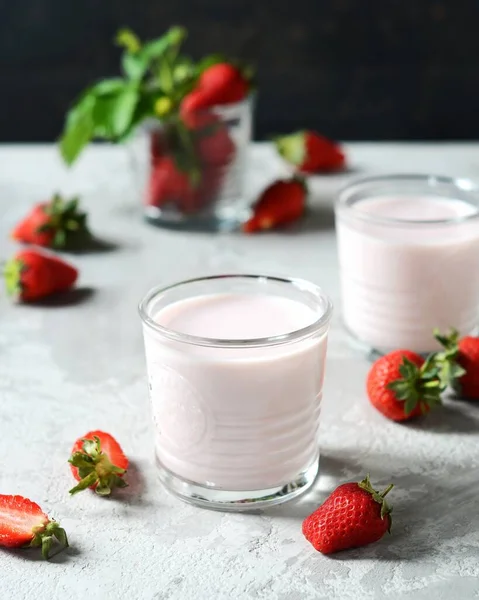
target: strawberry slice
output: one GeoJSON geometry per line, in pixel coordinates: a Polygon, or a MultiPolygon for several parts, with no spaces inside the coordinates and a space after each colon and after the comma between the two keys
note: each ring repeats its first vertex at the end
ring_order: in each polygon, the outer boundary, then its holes
{"type": "Polygon", "coordinates": [[[109,434],[98,430],[90,432],[75,442],[69,461],[74,478],[80,482],[69,491],[73,495],[88,488],[92,489],[101,496],[109,495],[114,487],[127,487],[127,483],[122,479],[128,468],[129,462],[118,442],[109,434]]]}
{"type": "Polygon", "coordinates": [[[54,538],[65,547],[69,546],[66,532],[56,521],[52,520],[45,514],[37,503],[18,495],[0,495],[0,546],[11,548],[30,547],[41,547],[42,556],[48,560],[54,538]]]}

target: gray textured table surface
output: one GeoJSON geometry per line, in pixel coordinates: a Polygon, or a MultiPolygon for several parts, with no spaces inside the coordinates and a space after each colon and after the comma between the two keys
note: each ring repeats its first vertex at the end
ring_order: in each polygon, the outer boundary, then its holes
{"type": "MultiPolygon", "coordinates": [[[[124,151],[93,147],[72,172],[65,172],[51,147],[0,147],[0,255],[5,258],[16,248],[8,239],[8,230],[33,201],[46,197],[54,190],[80,192],[91,214],[91,224],[97,235],[118,245],[115,251],[72,257],[81,270],[79,301],[69,306],[16,307],[0,297],[0,493],[18,493],[33,498],[64,525],[71,537],[71,548],[45,565],[32,552],[0,552],[0,600],[28,598],[197,600],[265,598],[269,600],[372,599],[471,599],[479,597],[479,470],[479,406],[451,401],[423,422],[405,426],[386,421],[369,406],[363,389],[368,362],[349,348],[341,328],[337,266],[331,204],[334,191],[349,175],[313,179],[313,213],[303,225],[287,232],[256,236],[188,234],[163,231],[144,224],[130,195],[124,151]],[[251,271],[302,276],[322,285],[337,304],[330,340],[321,429],[321,475],[314,491],[301,500],[254,515],[223,514],[190,507],[167,494],[158,483],[154,468],[141,331],[135,304],[150,286],[196,275],[227,271],[251,271]],[[356,479],[368,471],[379,485],[393,481],[394,525],[392,535],[369,547],[328,558],[316,553],[301,535],[301,522],[339,482],[356,479]],[[114,432],[131,458],[130,487],[109,501],[88,492],[70,499],[67,493],[72,481],[66,462],[73,439],[94,427],[114,432]]],[[[385,171],[424,171],[479,178],[479,145],[433,145],[355,144],[348,147],[355,174],[385,171]]],[[[268,146],[254,147],[248,184],[252,193],[282,170],[268,146]]]]}

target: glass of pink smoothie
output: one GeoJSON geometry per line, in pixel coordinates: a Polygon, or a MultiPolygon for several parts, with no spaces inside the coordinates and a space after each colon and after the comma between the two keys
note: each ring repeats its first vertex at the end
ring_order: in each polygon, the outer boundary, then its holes
{"type": "Polygon", "coordinates": [[[139,311],[142,318],[155,438],[155,451],[161,479],[166,487],[184,500],[206,507],[223,510],[247,510],[280,503],[298,496],[311,486],[318,472],[318,431],[328,331],[332,310],[330,299],[315,285],[306,281],[253,275],[223,275],[190,280],[165,288],[159,287],[150,291],[140,304],[139,311]]]}
{"type": "Polygon", "coordinates": [[[342,294],[342,319],[351,336],[369,350],[383,353],[393,349],[403,348],[422,353],[438,349],[432,334],[434,327],[443,330],[454,327],[462,334],[472,333],[478,325],[479,301],[479,198],[477,188],[469,180],[423,175],[392,175],[359,180],[343,189],[336,205],[336,222],[342,294]]]}

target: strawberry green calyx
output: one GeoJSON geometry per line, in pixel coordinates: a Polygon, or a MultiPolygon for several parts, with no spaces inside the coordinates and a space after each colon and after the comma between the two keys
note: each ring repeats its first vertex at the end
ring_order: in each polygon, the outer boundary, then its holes
{"type": "Polygon", "coordinates": [[[82,440],[83,444],[82,451],[74,452],[68,462],[73,466],[78,468],[78,472],[80,479],[79,483],[68,492],[73,495],[88,488],[94,487],[96,493],[101,496],[109,496],[113,488],[118,487],[127,487],[127,484],[121,477],[127,470],[115,466],[101,449],[101,441],[96,435],[93,440],[87,439],[82,440]]]}
{"type": "Polygon", "coordinates": [[[444,335],[436,328],[433,333],[436,340],[443,346],[444,350],[434,354],[434,361],[438,370],[438,375],[444,389],[450,385],[456,392],[460,392],[459,378],[466,374],[465,369],[458,363],[459,351],[458,343],[459,339],[459,332],[452,328],[448,333],[444,335]]]}
{"type": "Polygon", "coordinates": [[[278,152],[286,161],[296,166],[302,165],[306,158],[306,141],[305,137],[306,133],[305,131],[299,131],[299,132],[284,136],[277,137],[273,139],[278,152]]]}
{"type": "Polygon", "coordinates": [[[87,225],[87,214],[78,209],[79,198],[74,198],[67,200],[63,199],[60,195],[56,194],[50,202],[44,206],[44,212],[49,218],[49,222],[40,228],[38,232],[47,232],[51,231],[53,234],[52,246],[58,249],[79,247],[90,241],[92,237],[87,225]]]}
{"type": "Polygon", "coordinates": [[[429,409],[441,404],[441,393],[445,388],[438,375],[438,368],[435,361],[435,355],[431,354],[420,368],[405,356],[399,369],[401,377],[386,386],[394,392],[397,400],[404,402],[404,411],[407,416],[419,405],[422,411],[425,412],[429,409]]]}
{"type": "Polygon", "coordinates": [[[58,523],[52,520],[39,527],[34,528],[32,532],[34,536],[31,542],[26,547],[41,547],[42,556],[45,560],[49,559],[51,547],[53,543],[54,538],[64,547],[69,547],[68,538],[66,532],[58,523]]]}
{"type": "Polygon", "coordinates": [[[372,498],[381,505],[381,510],[380,515],[383,520],[386,515],[389,515],[389,524],[388,531],[390,532],[392,521],[391,513],[393,508],[385,501],[385,497],[391,490],[394,486],[394,484],[390,484],[386,487],[384,491],[380,493],[372,487],[369,475],[367,475],[362,481],[358,482],[358,486],[362,489],[371,494],[372,498]]]}
{"type": "Polygon", "coordinates": [[[21,279],[22,275],[25,271],[26,267],[22,260],[13,258],[5,263],[3,271],[7,294],[18,299],[22,291],[22,286],[21,279]]]}

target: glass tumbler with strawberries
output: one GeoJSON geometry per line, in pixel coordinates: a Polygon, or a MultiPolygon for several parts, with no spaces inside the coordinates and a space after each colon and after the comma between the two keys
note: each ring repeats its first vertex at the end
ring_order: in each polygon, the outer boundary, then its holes
{"type": "Polygon", "coordinates": [[[136,190],[141,198],[147,220],[159,225],[183,228],[232,229],[247,218],[249,211],[243,189],[246,156],[252,128],[252,75],[250,69],[218,55],[208,56],[197,62],[182,53],[182,45],[187,33],[183,28],[173,27],[158,39],[143,43],[129,30],[121,30],[116,41],[124,48],[122,60],[123,77],[103,81],[89,88],[68,114],[60,146],[62,154],[68,164],[74,161],[85,144],[92,139],[101,138],[118,143],[127,142],[131,154],[136,190]]]}

